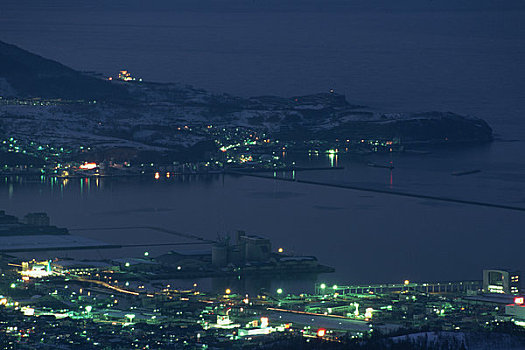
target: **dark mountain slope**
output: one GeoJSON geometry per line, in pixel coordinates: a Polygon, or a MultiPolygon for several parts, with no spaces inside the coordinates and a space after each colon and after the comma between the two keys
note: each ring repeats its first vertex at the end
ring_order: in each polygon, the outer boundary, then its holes
{"type": "Polygon", "coordinates": [[[128,94],[127,90],[122,87],[103,80],[88,76],[56,62],[31,53],[13,45],[0,41],[0,78],[4,78],[18,97],[32,97],[55,98],[78,100],[118,100],[126,98],[128,94]]]}

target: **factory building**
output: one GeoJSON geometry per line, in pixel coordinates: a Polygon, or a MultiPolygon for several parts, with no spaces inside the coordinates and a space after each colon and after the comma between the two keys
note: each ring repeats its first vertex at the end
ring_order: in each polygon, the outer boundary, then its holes
{"type": "Polygon", "coordinates": [[[248,235],[243,231],[237,231],[235,235],[235,241],[233,245],[229,244],[229,240],[224,240],[213,245],[212,250],[212,265],[218,267],[223,267],[229,264],[244,264],[248,262],[267,262],[271,257],[271,243],[268,239],[253,235],[248,235]]]}

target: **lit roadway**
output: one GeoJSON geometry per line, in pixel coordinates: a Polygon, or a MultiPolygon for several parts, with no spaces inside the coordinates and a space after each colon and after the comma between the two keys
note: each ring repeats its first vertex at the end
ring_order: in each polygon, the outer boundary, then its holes
{"type": "Polygon", "coordinates": [[[76,275],[69,275],[74,278],[78,281],[89,283],[97,284],[98,285],[115,291],[121,293],[133,295],[138,296],[139,294],[140,293],[129,290],[124,289],[117,286],[114,286],[102,281],[85,279],[76,275]]]}
{"type": "Polygon", "coordinates": [[[307,312],[304,311],[292,310],[268,307],[267,310],[271,312],[271,314],[286,322],[289,321],[295,324],[309,325],[315,328],[319,328],[334,329],[355,331],[364,333],[370,331],[372,325],[366,321],[352,319],[337,315],[326,315],[307,312]]]}

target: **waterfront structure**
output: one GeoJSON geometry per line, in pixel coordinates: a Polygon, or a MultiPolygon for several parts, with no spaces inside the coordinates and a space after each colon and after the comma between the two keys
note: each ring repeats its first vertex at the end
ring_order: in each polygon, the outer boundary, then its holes
{"type": "Polygon", "coordinates": [[[59,228],[55,226],[50,226],[50,220],[48,214],[43,212],[35,213],[30,213],[26,214],[21,222],[16,216],[6,215],[4,211],[0,211],[0,236],[12,236],[14,239],[17,236],[40,235],[68,235],[68,230],[64,228],[59,228]]]}
{"type": "Polygon", "coordinates": [[[235,235],[235,243],[231,246],[228,240],[222,241],[215,244],[212,248],[212,264],[217,267],[222,267],[226,266],[230,263],[235,264],[243,264],[249,262],[265,262],[269,260],[271,256],[271,243],[268,239],[254,235],[248,235],[243,231],[237,231],[235,235]]]}
{"type": "Polygon", "coordinates": [[[14,216],[10,215],[7,215],[4,210],[0,210],[0,224],[4,225],[11,224],[17,224],[18,222],[18,218],[14,216]]]}
{"type": "Polygon", "coordinates": [[[502,269],[487,269],[483,271],[483,293],[515,294],[519,293],[520,289],[520,275],[519,271],[514,271],[502,269]]]}

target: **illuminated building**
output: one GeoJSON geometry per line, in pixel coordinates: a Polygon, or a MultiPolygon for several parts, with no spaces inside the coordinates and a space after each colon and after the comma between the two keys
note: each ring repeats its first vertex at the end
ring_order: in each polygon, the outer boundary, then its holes
{"type": "Polygon", "coordinates": [[[121,70],[119,73],[118,78],[121,80],[128,81],[132,81],[133,79],[130,74],[127,70],[121,70]]]}
{"type": "Polygon", "coordinates": [[[290,325],[281,325],[277,327],[272,327],[270,326],[268,317],[260,317],[260,326],[258,320],[253,321],[248,323],[245,328],[239,328],[238,333],[239,337],[255,336],[260,335],[266,335],[275,332],[283,332],[288,329],[290,325]]]}
{"type": "Polygon", "coordinates": [[[29,262],[22,262],[22,268],[21,275],[33,278],[40,278],[52,275],[53,273],[51,267],[50,261],[44,261],[38,262],[33,260],[29,262]]]}
{"type": "Polygon", "coordinates": [[[87,162],[79,166],[79,169],[86,170],[92,170],[96,168],[97,168],[97,164],[92,162],[90,163],[87,162]]]}
{"type": "Polygon", "coordinates": [[[507,316],[511,316],[514,318],[514,322],[518,325],[523,326],[525,326],[525,311],[524,298],[523,296],[519,296],[514,298],[514,303],[505,306],[505,313],[507,316]]]}
{"type": "Polygon", "coordinates": [[[514,271],[494,269],[488,270],[483,270],[483,292],[486,293],[513,294],[519,293],[520,289],[520,274],[518,271],[514,271]]]}
{"type": "Polygon", "coordinates": [[[230,318],[228,314],[228,312],[225,313],[227,314],[223,315],[218,314],[216,319],[216,323],[205,323],[202,327],[206,330],[211,328],[228,329],[238,328],[242,325],[233,322],[230,318]]]}
{"type": "Polygon", "coordinates": [[[126,70],[123,70],[119,71],[118,79],[122,80],[123,81],[134,81],[139,80],[137,81],[142,81],[142,79],[141,78],[137,79],[137,78],[131,76],[130,72],[126,70]]]}

